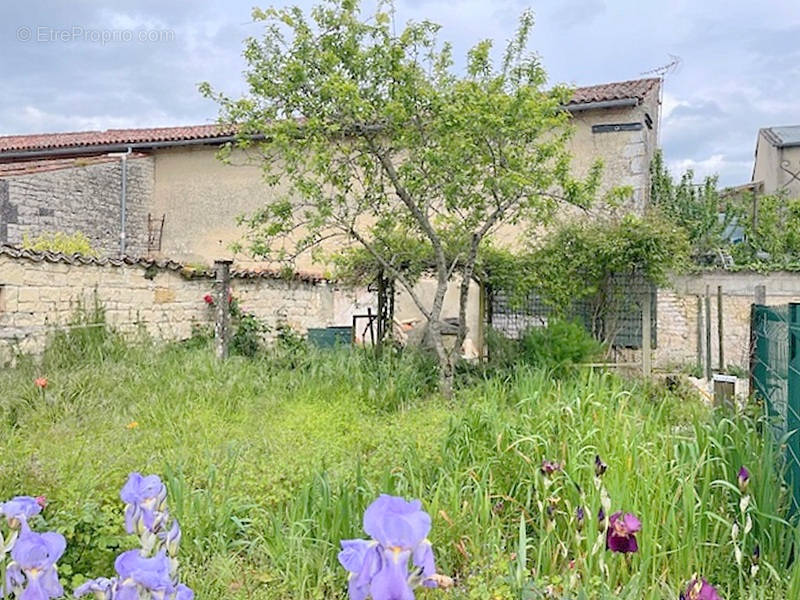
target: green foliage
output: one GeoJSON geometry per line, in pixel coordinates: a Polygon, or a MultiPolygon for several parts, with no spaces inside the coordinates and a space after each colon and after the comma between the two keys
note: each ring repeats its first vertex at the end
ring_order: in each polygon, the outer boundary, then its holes
{"type": "Polygon", "coordinates": [[[64,327],[55,329],[48,341],[43,357],[43,364],[47,367],[65,368],[79,364],[85,361],[100,361],[118,358],[126,352],[126,345],[122,336],[107,324],[104,308],[95,294],[91,307],[81,301],[76,304],[71,318],[64,327]]]}
{"type": "Polygon", "coordinates": [[[535,366],[550,369],[557,373],[562,373],[578,364],[589,361],[602,354],[604,348],[586,330],[582,324],[573,321],[561,320],[549,320],[545,327],[535,327],[527,329],[523,334],[520,341],[522,358],[525,363],[535,366]]]}
{"type": "MultiPolygon", "coordinates": [[[[447,595],[454,600],[533,597],[591,598],[672,599],[695,571],[717,584],[724,598],[793,599],[800,589],[798,567],[788,564],[797,531],[783,520],[787,503],[774,448],[760,431],[769,429],[758,416],[713,414],[697,396],[588,371],[555,381],[549,372],[521,365],[500,377],[487,377],[461,389],[451,403],[429,395],[416,357],[404,354],[378,359],[360,351],[297,349],[295,366],[276,366],[270,353],[218,362],[207,349],[144,345],[111,357],[89,352],[86,360],[65,366],[26,363],[0,371],[0,415],[17,405],[17,423],[0,423],[0,499],[22,492],[49,497],[44,519],[73,542],[60,569],[67,593],[89,573],[106,572],[123,541],[118,490],[131,470],[161,473],[168,486],[171,507],[183,525],[182,571],[199,598],[229,598],[233,600],[344,599],[347,579],[336,558],[340,540],[361,535],[362,510],[380,491],[421,498],[434,523],[431,534],[440,571],[456,577],[459,585],[447,595]],[[575,535],[572,516],[579,501],[591,517],[599,508],[599,494],[592,483],[595,452],[610,466],[604,478],[615,509],[631,510],[641,518],[640,551],[629,563],[592,548],[598,534],[595,519],[588,518],[581,538],[575,535]],[[736,473],[742,463],[750,468],[754,526],[749,539],[760,544],[762,569],[754,580],[736,567],[730,539],[733,520],[739,515],[736,473]],[[546,488],[538,469],[543,457],[564,463],[564,471],[546,488]],[[33,377],[47,375],[46,401],[30,402],[33,377]],[[395,373],[406,380],[389,407],[384,392],[395,373]],[[556,497],[554,527],[547,527],[544,506],[556,497]]],[[[420,598],[437,598],[441,590],[421,591],[420,598]]]]}
{"type": "Polygon", "coordinates": [[[727,192],[718,189],[716,177],[707,177],[700,183],[695,183],[693,171],[689,170],[676,182],[667,169],[659,151],[650,164],[652,203],[670,220],[686,232],[694,261],[699,267],[716,264],[716,254],[720,249],[729,252],[734,260],[734,270],[748,269],[764,271],[785,269],[795,271],[800,269],[800,199],[787,197],[783,194],[753,196],[752,192],[727,192]],[[744,242],[734,243],[723,234],[735,227],[742,229],[744,242]]]}
{"type": "MultiPolygon", "coordinates": [[[[562,109],[571,92],[564,86],[546,86],[546,76],[537,56],[527,49],[533,22],[532,13],[523,14],[515,37],[495,64],[490,40],[479,41],[468,53],[465,72],[454,70],[450,45],[437,40],[438,26],[428,21],[411,22],[395,35],[388,5],[380,3],[374,18],[363,18],[359,1],[341,0],[315,6],[307,16],[299,7],[254,10],[254,20],[264,23],[264,37],[247,39],[245,52],[248,93],[240,99],[227,98],[203,83],[201,91],[221,104],[220,121],[238,125],[238,141],[222,153],[229,160],[235,150],[256,150],[268,183],[276,189],[263,208],[243,218],[249,251],[262,258],[291,262],[299,255],[339,236],[368,252],[342,258],[346,272],[360,274],[379,265],[408,292],[424,316],[433,323],[431,337],[445,377],[451,370],[453,354],[447,352],[440,336],[441,301],[452,276],[471,281],[480,243],[503,223],[548,221],[559,202],[587,206],[599,184],[601,164],[595,164],[584,181],[570,176],[569,113],[562,109]],[[423,301],[414,289],[414,278],[427,267],[439,283],[433,299],[423,301]]],[[[461,323],[458,336],[466,336],[466,323],[461,323]]]]}
{"type": "Polygon", "coordinates": [[[44,233],[34,238],[30,238],[27,234],[23,235],[22,247],[29,250],[38,251],[56,252],[68,255],[79,254],[85,256],[97,257],[99,253],[92,247],[88,238],[82,232],[76,232],[69,235],[63,232],[53,232],[51,233],[44,233]]]}
{"type": "Polygon", "coordinates": [[[603,354],[603,346],[593,338],[582,324],[573,321],[558,319],[550,319],[545,327],[532,327],[526,330],[518,340],[511,340],[495,330],[490,330],[487,341],[489,350],[491,368],[512,369],[524,364],[529,366],[548,370],[556,376],[563,377],[579,364],[589,362],[603,354]]]}
{"type": "Polygon", "coordinates": [[[482,254],[482,264],[492,287],[510,292],[512,300],[521,301],[533,290],[555,310],[564,313],[578,300],[593,298],[612,298],[617,291],[613,289],[611,279],[615,275],[640,275],[654,284],[665,284],[671,271],[681,269],[688,254],[688,245],[683,231],[653,211],[644,217],[628,214],[617,220],[574,221],[563,224],[546,235],[540,245],[526,253],[516,254],[488,247],[482,254]]]}

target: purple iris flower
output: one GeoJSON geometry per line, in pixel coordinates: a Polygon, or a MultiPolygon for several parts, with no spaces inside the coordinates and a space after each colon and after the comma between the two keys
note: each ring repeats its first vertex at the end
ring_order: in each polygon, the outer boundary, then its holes
{"type": "Polygon", "coordinates": [[[194,600],[194,592],[190,588],[183,584],[179,584],[176,589],[174,600],[194,600]]]}
{"type": "Polygon", "coordinates": [[[175,588],[170,577],[170,563],[164,550],[160,551],[155,557],[149,558],[142,556],[139,550],[130,550],[119,555],[115,562],[115,568],[120,578],[119,587],[114,597],[117,600],[139,599],[139,588],[143,588],[147,593],[168,595],[174,592],[175,588]]]}
{"type": "Polygon", "coordinates": [[[345,540],[341,542],[342,549],[338,558],[343,567],[350,572],[348,591],[351,600],[363,600],[369,595],[375,600],[414,600],[413,587],[420,584],[427,587],[437,587],[433,577],[436,573],[432,548],[427,538],[431,525],[430,516],[422,509],[420,500],[407,501],[400,497],[383,494],[365,510],[363,526],[373,540],[345,540]],[[409,574],[409,560],[415,568],[409,574]]]}
{"type": "Polygon", "coordinates": [[[0,514],[4,514],[10,527],[16,529],[22,523],[27,521],[27,519],[40,513],[42,509],[40,502],[35,498],[28,496],[18,496],[0,505],[0,514]]]}
{"type": "Polygon", "coordinates": [[[741,466],[738,472],[738,483],[740,491],[743,493],[745,492],[749,483],[750,475],[749,470],[745,466],[741,466]]]}
{"type": "Polygon", "coordinates": [[[596,454],[595,459],[595,474],[597,478],[602,477],[605,473],[607,469],[607,465],[603,462],[598,454],[596,454]]]}
{"type": "Polygon", "coordinates": [[[160,532],[157,536],[164,541],[167,553],[170,557],[174,557],[177,555],[182,535],[178,520],[173,518],[172,526],[168,531],[160,532]]]}
{"type": "Polygon", "coordinates": [[[576,510],[576,519],[577,527],[579,531],[582,529],[584,523],[585,517],[585,511],[583,506],[578,506],[576,510]]]}
{"type": "Polygon", "coordinates": [[[19,596],[21,600],[49,600],[63,595],[63,589],[58,579],[56,563],[63,553],[66,547],[66,541],[63,536],[55,532],[37,533],[24,528],[11,552],[11,556],[14,562],[9,569],[12,573],[7,575],[7,588],[18,588],[22,582],[20,571],[25,577],[27,585],[24,590],[19,596]]]}
{"type": "Polygon", "coordinates": [[[723,600],[715,588],[704,579],[695,578],[690,583],[687,589],[685,596],[687,600],[723,600]]]}
{"type": "Polygon", "coordinates": [[[631,513],[623,513],[620,511],[611,515],[609,519],[609,526],[607,532],[606,547],[614,552],[625,553],[633,553],[638,551],[638,546],[635,534],[641,530],[641,523],[639,519],[631,513]]]}
{"type": "Polygon", "coordinates": [[[74,590],[74,596],[77,598],[89,594],[93,594],[97,600],[110,600],[114,597],[114,593],[117,582],[116,579],[109,579],[104,577],[100,577],[86,582],[74,590]]]}
{"type": "Polygon", "coordinates": [[[551,476],[556,472],[561,470],[562,468],[558,462],[545,459],[542,463],[540,470],[543,475],[547,476],[551,476]]]}
{"type": "Polygon", "coordinates": [[[155,533],[163,526],[167,518],[166,505],[166,499],[167,493],[166,488],[158,476],[154,475],[143,476],[137,472],[132,472],[120,493],[121,500],[126,503],[125,520],[126,531],[130,534],[135,532],[141,534],[145,529],[155,533]]]}

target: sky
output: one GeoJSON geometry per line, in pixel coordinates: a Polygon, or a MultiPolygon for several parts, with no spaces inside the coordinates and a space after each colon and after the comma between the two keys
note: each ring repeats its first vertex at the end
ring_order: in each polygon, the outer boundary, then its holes
{"type": "MultiPolygon", "coordinates": [[[[639,78],[678,58],[680,64],[665,76],[660,140],[669,166],[677,174],[690,167],[699,176],[718,174],[723,185],[736,185],[750,180],[758,128],[800,123],[800,4],[797,0],[705,0],[538,0],[531,2],[512,0],[395,0],[396,23],[426,19],[442,24],[441,38],[453,42],[456,57],[462,57],[475,42],[489,38],[504,47],[525,8],[533,9],[536,21],[530,45],[540,56],[552,83],[584,85],[639,78]]],[[[306,9],[319,0],[269,1],[136,0],[127,2],[91,0],[26,0],[0,3],[0,135],[11,134],[212,123],[217,117],[217,107],[198,93],[197,84],[204,81],[232,96],[245,94],[243,39],[261,34],[263,27],[250,19],[252,6],[296,4],[306,9]]]]}

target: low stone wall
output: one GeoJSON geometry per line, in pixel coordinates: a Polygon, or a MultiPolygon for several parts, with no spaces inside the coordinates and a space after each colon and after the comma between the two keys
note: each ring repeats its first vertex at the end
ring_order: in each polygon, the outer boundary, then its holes
{"type": "Polygon", "coordinates": [[[736,273],[719,271],[699,275],[675,277],[670,288],[659,289],[657,309],[658,327],[658,347],[655,353],[655,365],[662,367],[696,363],[698,352],[698,321],[697,306],[698,298],[702,299],[702,311],[700,319],[701,339],[700,351],[705,357],[705,292],[708,285],[711,295],[711,339],[712,365],[715,370],[718,366],[718,340],[717,287],[721,285],[723,293],[723,348],[726,365],[735,365],[746,369],[749,362],[749,319],[756,286],[764,285],[766,289],[766,305],[778,305],[800,301],[800,273],[778,272],[766,274],[747,272],[736,273]]]}
{"type": "MultiPolygon", "coordinates": [[[[142,328],[159,339],[176,340],[189,338],[193,324],[212,323],[214,314],[202,298],[213,289],[213,277],[209,274],[194,277],[178,263],[167,261],[158,262],[141,259],[88,259],[57,254],[30,252],[7,246],[0,248],[0,364],[5,364],[16,352],[37,353],[43,349],[48,335],[55,327],[68,325],[80,303],[90,308],[96,298],[104,307],[108,323],[126,333],[142,328]]],[[[347,295],[346,291],[339,292],[325,280],[315,276],[299,274],[288,280],[268,271],[234,271],[231,284],[232,291],[244,309],[256,315],[272,328],[284,323],[302,332],[311,327],[323,327],[335,324],[334,294],[347,295]]]]}

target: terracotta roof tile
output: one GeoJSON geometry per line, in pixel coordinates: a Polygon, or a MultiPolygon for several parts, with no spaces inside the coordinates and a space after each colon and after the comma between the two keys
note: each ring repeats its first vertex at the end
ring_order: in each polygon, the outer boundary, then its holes
{"type": "Polygon", "coordinates": [[[608,83],[584,87],[580,87],[576,89],[569,104],[577,104],[633,98],[641,102],[653,88],[659,84],[661,80],[657,78],[642,79],[619,82],[608,83]]]}
{"type": "MultiPolygon", "coordinates": [[[[103,131],[93,131],[0,136],[0,160],[4,152],[27,151],[74,148],[115,144],[126,144],[187,141],[216,138],[230,136],[235,132],[233,127],[210,124],[204,125],[132,129],[111,129],[103,131]]],[[[569,105],[594,102],[632,98],[640,101],[661,81],[657,78],[643,79],[603,84],[577,88],[569,105]]]]}
{"type": "Polygon", "coordinates": [[[134,129],[111,129],[103,131],[94,131],[55,133],[15,135],[0,137],[0,155],[4,152],[32,150],[40,150],[112,144],[127,144],[175,141],[185,141],[228,136],[233,134],[233,128],[210,124],[206,125],[134,129]]]}
{"type": "MultiPolygon", "coordinates": [[[[35,251],[11,245],[0,245],[0,256],[6,256],[15,259],[24,259],[34,262],[41,262],[60,263],[74,265],[86,265],[119,267],[127,265],[137,265],[143,268],[155,268],[160,270],[181,271],[186,270],[186,276],[214,278],[212,270],[204,271],[198,271],[189,269],[181,263],[173,260],[159,260],[144,258],[127,257],[117,258],[98,258],[76,254],[69,255],[57,252],[35,251]]],[[[231,269],[231,277],[246,279],[259,278],[276,279],[287,279],[303,281],[310,283],[318,283],[328,281],[328,279],[318,274],[308,272],[298,271],[288,278],[281,271],[273,269],[240,269],[231,269]]]]}

